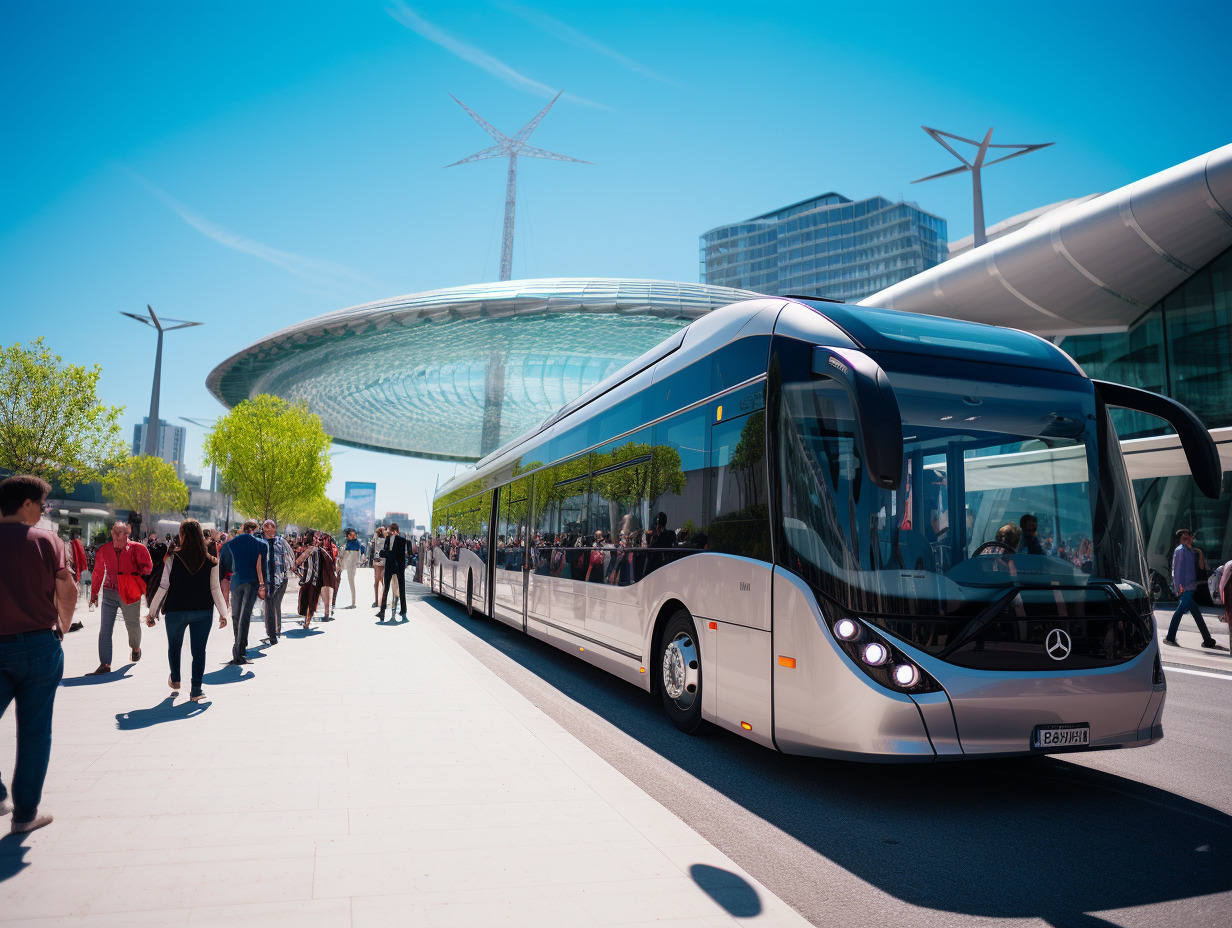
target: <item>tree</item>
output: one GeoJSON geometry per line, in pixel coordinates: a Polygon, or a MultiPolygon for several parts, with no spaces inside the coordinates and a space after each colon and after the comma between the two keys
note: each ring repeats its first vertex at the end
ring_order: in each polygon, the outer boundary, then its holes
{"type": "Polygon", "coordinates": [[[341,528],[342,511],[340,505],[322,496],[297,505],[286,518],[301,528],[309,528],[331,534],[337,534],[341,528]]]}
{"type": "Polygon", "coordinates": [[[238,404],[228,415],[221,416],[205,442],[206,462],[214,464],[230,489],[235,506],[240,511],[282,522],[291,519],[297,508],[324,497],[325,488],[332,474],[329,450],[331,442],[318,417],[310,412],[306,403],[290,403],[276,396],[262,394],[238,404]]]}
{"type": "Polygon", "coordinates": [[[117,507],[141,513],[143,527],[149,531],[151,514],[184,510],[188,506],[190,494],[188,488],[177,476],[174,466],[157,457],[149,456],[136,456],[125,459],[102,477],[103,492],[117,507]]]}
{"type": "Polygon", "coordinates": [[[100,473],[121,459],[126,452],[120,438],[119,419],[125,408],[99,404],[96,390],[102,367],[95,365],[91,368],[63,363],[61,356],[53,355],[39,336],[28,348],[18,343],[0,351],[0,468],[31,474],[56,482],[67,492],[78,484],[98,479],[100,473]]]}

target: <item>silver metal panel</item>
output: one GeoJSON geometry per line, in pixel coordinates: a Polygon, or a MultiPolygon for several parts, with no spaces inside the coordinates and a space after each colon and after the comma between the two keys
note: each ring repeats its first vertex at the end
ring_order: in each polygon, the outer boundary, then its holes
{"type": "Polygon", "coordinates": [[[960,757],[963,753],[952,709],[948,698],[944,692],[919,694],[911,697],[917,705],[924,720],[927,731],[934,750],[939,757],[960,757]]]}
{"type": "MultiPolygon", "coordinates": [[[[773,747],[772,730],[771,666],[773,661],[770,632],[717,621],[718,629],[703,636],[703,640],[717,643],[717,678],[713,680],[717,694],[715,721],[720,727],[730,730],[766,747],[773,747]],[[741,722],[750,725],[752,730],[743,729],[741,722]]],[[[707,683],[703,676],[703,693],[707,683]]]]}
{"type": "Polygon", "coordinates": [[[1166,697],[1166,687],[1159,687],[1153,692],[1139,725],[1137,735],[1139,742],[1151,743],[1162,738],[1162,728],[1159,723],[1166,697]]]}
{"type": "Polygon", "coordinates": [[[654,366],[654,381],[657,382],[704,357],[738,337],[772,333],[777,312],[784,304],[783,300],[767,298],[745,301],[717,309],[689,325],[681,347],[654,366]]]}
{"type": "Polygon", "coordinates": [[[642,672],[643,664],[617,652],[604,648],[552,625],[538,620],[528,620],[527,633],[604,670],[621,679],[645,689],[649,689],[648,676],[650,668],[646,666],[646,673],[642,672]]]}
{"type": "MultiPolygon", "coordinates": [[[[1108,221],[1103,213],[1089,214],[1080,213],[1056,230],[1066,254],[1090,275],[1091,280],[1104,287],[1113,289],[1128,301],[1132,300],[1144,311],[1149,308],[1159,287],[1171,290],[1180,284],[1192,273],[1161,256],[1132,224],[1115,225],[1108,221]]],[[[1126,209],[1130,209],[1130,198],[1123,189],[1105,196],[1116,202],[1118,214],[1124,221],[1126,209]]]]}
{"type": "Polygon", "coordinates": [[[779,314],[775,323],[775,334],[812,342],[819,345],[852,348],[858,347],[847,334],[832,322],[806,306],[795,302],[788,302],[779,314]]]}
{"type": "Polygon", "coordinates": [[[964,754],[1029,753],[1031,736],[1036,725],[1060,723],[1090,723],[1092,746],[1129,745],[1139,743],[1138,726],[1153,696],[1152,669],[1158,647],[1155,643],[1128,663],[1111,668],[1069,673],[1032,673],[979,671],[942,663],[895,642],[941,682],[950,697],[964,754]]]}
{"type": "Polygon", "coordinates": [[[797,576],[776,567],[773,578],[775,619],[773,649],[775,739],[780,749],[788,753],[894,761],[932,760],[935,754],[919,710],[911,698],[882,688],[855,667],[833,642],[811,591],[797,576]],[[783,667],[778,661],[779,656],[795,658],[795,668],[783,667]]]}

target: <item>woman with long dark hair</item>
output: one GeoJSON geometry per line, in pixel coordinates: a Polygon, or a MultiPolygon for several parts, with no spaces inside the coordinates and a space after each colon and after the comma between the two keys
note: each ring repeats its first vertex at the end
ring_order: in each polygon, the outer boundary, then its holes
{"type": "Polygon", "coordinates": [[[229,615],[228,605],[221,592],[217,559],[209,554],[199,522],[189,519],[181,523],[178,547],[166,560],[158,589],[152,599],[146,621],[148,626],[153,626],[161,609],[166,618],[170,674],[168,684],[174,692],[181,687],[181,655],[185,631],[189,633],[192,665],[190,699],[197,701],[203,699],[202,680],[205,668],[205,652],[210,631],[212,606],[219,610],[219,628],[225,628],[229,615]]]}
{"type": "Polygon", "coordinates": [[[328,566],[324,561],[318,534],[309,529],[304,534],[307,545],[297,556],[296,561],[300,585],[298,601],[298,613],[303,620],[303,629],[309,630],[318,605],[324,580],[324,572],[328,566]]]}

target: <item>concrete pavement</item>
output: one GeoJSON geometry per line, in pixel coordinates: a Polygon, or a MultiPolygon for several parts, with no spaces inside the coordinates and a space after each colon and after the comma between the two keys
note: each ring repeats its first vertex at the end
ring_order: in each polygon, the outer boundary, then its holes
{"type": "Polygon", "coordinates": [[[1200,606],[1208,630],[1219,646],[1218,650],[1202,648],[1202,637],[1192,616],[1187,613],[1182,617],[1177,634],[1177,646],[1165,644],[1164,640],[1176,603],[1160,603],[1154,612],[1162,661],[1166,668],[1170,665],[1187,668],[1232,674],[1232,656],[1229,652],[1229,626],[1221,622],[1222,607],[1200,606]]]}
{"type": "MultiPolygon", "coordinates": [[[[66,678],[57,698],[53,752],[42,809],[57,820],[35,834],[0,838],[0,923],[7,925],[483,925],[803,925],[808,923],[735,864],[451,640],[435,610],[413,601],[407,623],[376,624],[371,608],[341,609],[336,622],[288,632],[278,645],[256,652],[251,667],[227,667],[232,628],[211,632],[205,703],[194,704],[168,690],[165,628],[146,629],[142,661],[129,665],[120,628],[113,675],[85,677],[97,664],[98,613],[79,612],[87,627],[66,637],[66,678]]],[[[15,721],[11,710],[0,723],[0,771],[11,776],[15,721]]],[[[372,573],[361,570],[358,584],[365,607],[372,573]]],[[[258,620],[249,641],[262,637],[258,620]]]]}

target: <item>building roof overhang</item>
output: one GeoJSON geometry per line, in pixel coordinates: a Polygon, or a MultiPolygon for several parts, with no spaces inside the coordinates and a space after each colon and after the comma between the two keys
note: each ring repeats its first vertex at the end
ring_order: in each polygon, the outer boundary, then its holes
{"type": "Polygon", "coordinates": [[[1127,330],[1157,302],[1232,244],[1232,145],[1228,145],[1101,196],[1077,201],[1046,213],[1024,227],[861,300],[862,304],[1014,327],[1049,336],[1127,330]]]}

